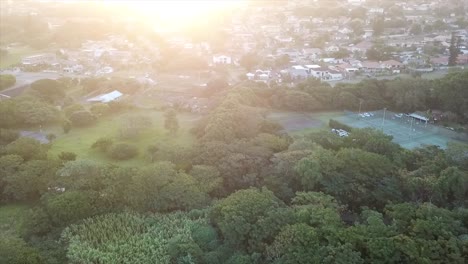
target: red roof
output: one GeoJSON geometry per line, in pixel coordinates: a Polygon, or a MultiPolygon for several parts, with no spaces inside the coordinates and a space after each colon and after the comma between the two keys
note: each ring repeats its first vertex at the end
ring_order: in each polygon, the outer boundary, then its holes
{"type": "Polygon", "coordinates": [[[374,69],[379,69],[381,68],[381,64],[379,62],[375,61],[365,61],[361,63],[361,64],[363,68],[374,69]]]}
{"type": "Polygon", "coordinates": [[[448,57],[447,56],[443,57],[431,58],[431,60],[430,61],[435,64],[447,65],[448,63],[448,57]]]}
{"type": "Polygon", "coordinates": [[[381,63],[385,65],[396,66],[402,66],[403,64],[395,60],[386,60],[388,61],[384,61],[381,63]]]}

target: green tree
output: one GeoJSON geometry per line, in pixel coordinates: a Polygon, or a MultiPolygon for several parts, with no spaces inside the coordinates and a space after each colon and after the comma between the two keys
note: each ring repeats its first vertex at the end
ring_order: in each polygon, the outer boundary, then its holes
{"type": "Polygon", "coordinates": [[[89,192],[77,191],[66,191],[60,194],[52,195],[48,195],[42,198],[45,205],[45,209],[53,223],[58,226],[65,226],[78,220],[87,218],[93,215],[96,211],[94,203],[95,198],[96,195],[89,192]]]}
{"type": "Polygon", "coordinates": [[[92,145],[91,148],[96,149],[97,149],[102,152],[107,152],[109,149],[113,144],[114,143],[112,139],[107,137],[100,137],[102,138],[98,138],[92,145]]]}
{"type": "Polygon", "coordinates": [[[3,193],[7,183],[5,178],[9,175],[15,175],[18,171],[20,166],[24,161],[22,157],[17,155],[2,155],[4,156],[0,156],[0,197],[3,198],[3,193]]]}
{"type": "Polygon", "coordinates": [[[252,53],[248,53],[248,54],[243,55],[239,61],[240,65],[246,69],[248,71],[250,71],[258,64],[259,60],[258,56],[256,54],[252,53]]]}
{"type": "Polygon", "coordinates": [[[459,41],[455,35],[455,34],[456,33],[452,32],[449,50],[449,55],[448,64],[449,66],[453,66],[457,65],[457,60],[459,52],[459,41]]]}
{"type": "Polygon", "coordinates": [[[5,149],[7,154],[12,154],[21,156],[24,160],[41,159],[46,159],[47,147],[43,145],[38,141],[32,138],[25,137],[21,137],[7,145],[5,149]]]}
{"type": "Polygon", "coordinates": [[[74,112],[81,111],[85,111],[85,108],[80,104],[73,104],[68,106],[63,109],[64,112],[66,117],[69,118],[74,112]]]}
{"type": "Polygon", "coordinates": [[[0,241],[0,263],[19,264],[40,264],[45,263],[44,259],[41,256],[38,250],[27,245],[25,241],[19,238],[13,237],[3,237],[0,241]]]}
{"type": "Polygon", "coordinates": [[[33,201],[39,198],[43,193],[47,192],[49,185],[54,179],[58,164],[54,162],[43,160],[31,160],[20,165],[17,172],[9,175],[4,178],[6,185],[4,189],[4,195],[8,200],[23,201],[33,201]]]}
{"type": "Polygon", "coordinates": [[[94,116],[99,117],[104,116],[110,113],[110,108],[107,104],[99,103],[97,104],[93,104],[90,109],[90,111],[94,116]]]}
{"type": "Polygon", "coordinates": [[[59,159],[66,162],[67,161],[72,161],[76,160],[77,154],[72,152],[61,152],[58,156],[59,159]]]}
{"type": "Polygon", "coordinates": [[[64,120],[62,124],[62,128],[64,133],[67,134],[71,129],[71,122],[67,120],[64,120]]]}
{"type": "Polygon", "coordinates": [[[372,28],[374,31],[374,35],[379,36],[382,34],[385,28],[385,22],[383,18],[376,18],[372,23],[372,28]]]}
{"type": "Polygon", "coordinates": [[[204,165],[194,165],[189,174],[196,180],[200,190],[206,193],[211,193],[220,188],[222,184],[223,180],[219,172],[216,167],[204,165]]]}
{"type": "Polygon", "coordinates": [[[54,106],[50,105],[32,97],[26,96],[21,96],[13,99],[14,108],[13,109],[13,113],[11,113],[16,120],[16,124],[27,125],[44,125],[52,122],[58,120],[58,110],[54,106]]]}
{"type": "Polygon", "coordinates": [[[125,160],[133,158],[138,155],[138,148],[132,145],[124,143],[118,143],[120,144],[113,145],[109,147],[108,152],[109,157],[113,159],[120,160],[125,160]]]}
{"type": "Polygon", "coordinates": [[[65,93],[61,83],[56,80],[48,79],[43,79],[35,81],[31,85],[31,87],[32,91],[36,92],[40,98],[42,98],[50,102],[54,102],[65,97],[65,93]]]}
{"type": "MultiPolygon", "coordinates": [[[[265,219],[275,211],[285,206],[280,200],[276,198],[272,192],[266,189],[259,190],[257,189],[247,189],[235,192],[215,205],[211,214],[211,218],[216,225],[220,230],[227,243],[241,249],[245,249],[251,252],[261,247],[263,238],[268,238],[267,234],[257,234],[257,230],[264,224],[265,219]]],[[[263,226],[270,234],[276,232],[282,226],[281,224],[268,227],[263,226]]]]}
{"type": "Polygon", "coordinates": [[[135,173],[128,188],[126,196],[126,202],[136,209],[141,211],[166,212],[177,210],[187,210],[201,207],[207,203],[207,194],[199,189],[199,185],[193,177],[182,172],[177,172],[174,165],[169,162],[158,162],[153,165],[143,168],[137,173],[135,173]]]}
{"type": "Polygon", "coordinates": [[[9,129],[1,129],[0,127],[0,145],[5,145],[10,143],[14,141],[19,138],[20,135],[18,131],[9,129]]]}
{"type": "Polygon", "coordinates": [[[177,132],[179,128],[179,125],[177,117],[175,110],[171,109],[165,113],[165,119],[164,126],[169,132],[170,133],[175,135],[177,132]]]}
{"type": "Polygon", "coordinates": [[[205,218],[191,219],[185,214],[181,213],[161,215],[141,215],[130,213],[122,213],[97,216],[86,220],[77,225],[72,225],[64,230],[62,236],[65,242],[69,243],[67,254],[69,263],[121,263],[125,262],[132,263],[159,263],[163,264],[178,263],[200,263],[201,259],[199,255],[202,251],[195,241],[191,231],[197,228],[208,225],[205,218]]]}
{"type": "Polygon", "coordinates": [[[70,119],[71,123],[75,126],[87,126],[92,124],[95,122],[96,118],[93,114],[88,111],[75,111],[77,112],[73,112],[70,116],[70,119]]]}
{"type": "Polygon", "coordinates": [[[416,23],[412,25],[410,29],[410,33],[413,35],[418,35],[422,33],[422,26],[419,24],[416,23]]]}
{"type": "Polygon", "coordinates": [[[442,201],[459,206],[466,206],[468,201],[468,172],[460,170],[456,167],[449,167],[441,172],[441,174],[437,182],[439,192],[442,197],[442,201]]]}

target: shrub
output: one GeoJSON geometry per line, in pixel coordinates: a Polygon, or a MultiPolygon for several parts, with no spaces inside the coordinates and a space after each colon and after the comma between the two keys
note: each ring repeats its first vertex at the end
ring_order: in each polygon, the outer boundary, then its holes
{"type": "Polygon", "coordinates": [[[49,133],[49,135],[48,133],[46,137],[47,139],[48,140],[50,141],[48,142],[55,140],[56,139],[56,135],[53,133],[49,133]]]}
{"type": "Polygon", "coordinates": [[[77,154],[76,154],[72,152],[61,152],[58,156],[59,159],[63,161],[72,161],[76,160],[77,154]]]}
{"type": "Polygon", "coordinates": [[[113,145],[113,141],[111,138],[103,137],[98,139],[92,144],[91,148],[95,149],[96,148],[103,152],[105,152],[113,145]]]}
{"type": "Polygon", "coordinates": [[[70,117],[74,112],[81,111],[85,111],[85,108],[80,104],[73,104],[69,106],[68,106],[63,109],[64,113],[67,117],[70,117]]]}
{"type": "Polygon", "coordinates": [[[0,129],[0,145],[4,144],[8,144],[14,141],[19,138],[19,132],[15,130],[5,129],[0,129]]]}
{"type": "Polygon", "coordinates": [[[91,113],[98,117],[103,116],[109,113],[110,113],[110,108],[107,104],[99,103],[100,104],[96,104],[92,105],[90,109],[91,113]]]}
{"type": "Polygon", "coordinates": [[[125,160],[130,159],[134,157],[138,154],[138,150],[135,146],[124,143],[120,143],[113,146],[109,149],[108,154],[110,158],[118,160],[125,160]]]}
{"type": "Polygon", "coordinates": [[[65,134],[67,134],[71,129],[71,122],[67,120],[65,120],[62,124],[62,128],[65,134]]]}
{"type": "Polygon", "coordinates": [[[331,128],[338,129],[342,129],[349,132],[350,131],[352,130],[352,127],[349,126],[333,119],[330,119],[329,122],[329,127],[331,128]]]}
{"type": "Polygon", "coordinates": [[[2,90],[8,88],[12,86],[16,83],[16,77],[10,74],[1,74],[0,77],[0,90],[2,90]]]}

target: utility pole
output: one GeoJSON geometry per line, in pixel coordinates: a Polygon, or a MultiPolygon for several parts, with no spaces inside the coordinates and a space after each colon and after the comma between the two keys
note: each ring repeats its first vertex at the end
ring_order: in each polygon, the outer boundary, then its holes
{"type": "Polygon", "coordinates": [[[414,118],[411,117],[410,133],[409,137],[411,138],[411,136],[413,129],[413,124],[414,118]]]}
{"type": "Polygon", "coordinates": [[[384,110],[382,122],[382,132],[384,129],[384,125],[386,112],[386,108],[384,108],[384,110]]]}
{"type": "Polygon", "coordinates": [[[363,100],[362,99],[358,99],[360,100],[359,109],[359,117],[361,113],[361,108],[363,100]]]}

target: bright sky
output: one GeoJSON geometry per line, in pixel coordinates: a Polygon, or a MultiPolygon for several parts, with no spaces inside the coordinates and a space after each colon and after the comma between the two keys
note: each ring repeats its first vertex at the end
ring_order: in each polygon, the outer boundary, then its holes
{"type": "Polygon", "coordinates": [[[171,0],[173,1],[165,0],[140,0],[132,1],[128,0],[124,1],[106,0],[106,2],[113,3],[122,3],[143,13],[148,18],[154,16],[155,21],[161,19],[165,22],[171,23],[175,26],[186,24],[216,13],[218,11],[234,8],[239,6],[245,3],[245,0],[171,0]]]}

